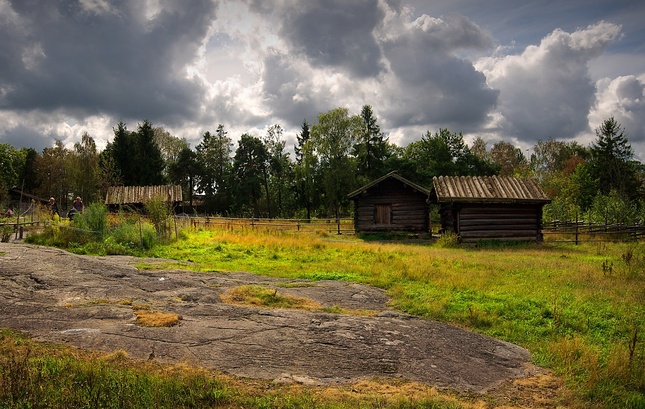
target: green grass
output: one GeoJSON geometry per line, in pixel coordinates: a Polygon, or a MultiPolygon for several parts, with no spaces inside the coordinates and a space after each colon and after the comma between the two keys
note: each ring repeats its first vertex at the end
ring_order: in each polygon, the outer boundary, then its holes
{"type": "Polygon", "coordinates": [[[564,376],[569,387],[575,391],[580,402],[601,407],[645,407],[645,250],[636,244],[535,244],[449,248],[425,245],[367,243],[358,239],[341,238],[331,241],[323,237],[295,235],[289,233],[249,234],[214,231],[192,232],[187,240],[155,248],[152,252],[153,256],[191,261],[192,269],[200,271],[247,271],[270,276],[317,280],[326,279],[356,281],[388,289],[394,307],[413,314],[456,324],[524,346],[532,352],[535,363],[553,369],[564,376]]]}
{"type": "MultiPolygon", "coordinates": [[[[536,364],[552,369],[564,379],[578,406],[606,408],[645,408],[645,246],[631,243],[574,244],[521,244],[507,245],[484,243],[475,246],[455,248],[450,240],[435,245],[365,241],[355,237],[325,234],[221,229],[217,230],[201,230],[184,233],[184,239],[136,252],[142,255],[179,260],[172,266],[206,273],[216,271],[245,271],[276,277],[317,280],[345,280],[373,285],[387,290],[392,299],[392,306],[415,315],[448,322],[524,346],[532,352],[536,364]]],[[[140,267],[155,269],[155,265],[144,265],[140,267]]]]}
{"type": "Polygon", "coordinates": [[[410,383],[376,384],[376,388],[399,389],[388,396],[375,393],[368,382],[350,389],[313,387],[305,388],[298,385],[280,385],[265,381],[249,381],[181,365],[173,366],[129,359],[122,350],[108,355],[78,350],[46,343],[37,343],[18,333],[0,330],[0,408],[232,408],[265,408],[280,409],[313,408],[346,409],[352,408],[381,409],[431,408],[442,409],[461,408],[454,397],[443,397],[433,389],[410,383]],[[413,388],[415,394],[408,393],[413,388]]]}

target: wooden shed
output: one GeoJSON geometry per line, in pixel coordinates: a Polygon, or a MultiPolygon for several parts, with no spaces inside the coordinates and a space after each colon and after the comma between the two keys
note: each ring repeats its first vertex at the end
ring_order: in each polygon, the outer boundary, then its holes
{"type": "Polygon", "coordinates": [[[354,201],[354,223],[356,232],[407,232],[422,233],[430,231],[428,204],[429,190],[405,179],[395,172],[390,173],[379,178],[349,194],[348,197],[354,201]]]}
{"type": "Polygon", "coordinates": [[[120,206],[131,206],[137,208],[143,207],[146,202],[155,198],[160,198],[169,203],[174,207],[182,203],[182,190],[180,185],[160,185],[158,186],[115,186],[109,187],[106,196],[105,204],[111,208],[116,208],[120,206]]]}
{"type": "Polygon", "coordinates": [[[433,187],[430,197],[430,202],[439,204],[442,231],[451,231],[458,235],[461,241],[470,242],[486,239],[527,240],[541,240],[542,207],[551,201],[535,180],[512,177],[493,176],[489,177],[443,177],[433,177],[433,187]]]}

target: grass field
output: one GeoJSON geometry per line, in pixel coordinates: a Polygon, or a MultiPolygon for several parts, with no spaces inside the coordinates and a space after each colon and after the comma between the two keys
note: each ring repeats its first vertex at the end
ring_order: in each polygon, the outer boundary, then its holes
{"type": "MultiPolygon", "coordinates": [[[[246,271],[271,276],[317,280],[328,279],[353,281],[373,285],[387,290],[392,299],[392,306],[412,314],[451,323],[521,345],[532,352],[535,364],[549,369],[564,380],[565,388],[558,392],[560,405],[574,407],[623,408],[645,408],[645,245],[634,243],[558,244],[485,244],[467,247],[441,247],[442,243],[388,242],[322,232],[304,234],[286,231],[264,230],[200,229],[184,233],[185,238],[169,244],[155,246],[145,255],[191,262],[187,263],[170,263],[170,268],[188,268],[206,273],[214,271],[246,271]]],[[[229,400],[220,402],[223,407],[438,407],[496,407],[495,403],[480,399],[455,400],[453,396],[426,395],[381,401],[378,394],[360,396],[351,401],[323,398],[314,391],[290,392],[283,390],[261,405],[247,404],[258,392],[252,388],[245,392],[223,385],[229,400]]],[[[139,263],[138,268],[157,269],[164,266],[139,263]]]]}

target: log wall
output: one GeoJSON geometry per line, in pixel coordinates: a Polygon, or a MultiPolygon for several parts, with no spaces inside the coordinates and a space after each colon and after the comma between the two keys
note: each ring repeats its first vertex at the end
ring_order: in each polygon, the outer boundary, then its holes
{"type": "Polygon", "coordinates": [[[395,179],[386,180],[355,198],[355,211],[354,218],[356,232],[385,232],[390,231],[429,232],[429,215],[426,195],[395,179]],[[390,205],[390,224],[376,224],[377,219],[384,220],[384,218],[377,216],[376,211],[377,204],[382,211],[383,205],[390,205]]]}
{"type": "Polygon", "coordinates": [[[451,203],[442,205],[440,209],[443,231],[454,231],[463,242],[471,242],[484,239],[530,240],[541,240],[542,204],[459,204],[451,203]]]}

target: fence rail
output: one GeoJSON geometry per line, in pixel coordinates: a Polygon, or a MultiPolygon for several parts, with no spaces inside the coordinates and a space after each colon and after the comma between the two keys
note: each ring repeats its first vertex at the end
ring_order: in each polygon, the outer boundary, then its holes
{"type": "MultiPolygon", "coordinates": [[[[350,235],[355,234],[353,218],[307,219],[278,219],[256,218],[237,218],[178,215],[174,217],[175,228],[217,228],[232,231],[238,230],[316,232],[324,232],[332,234],[343,234],[350,235]]],[[[577,244],[583,242],[636,241],[645,240],[645,224],[605,224],[570,221],[555,221],[542,224],[542,231],[545,241],[554,242],[573,242],[577,244]]],[[[32,221],[30,222],[12,222],[0,223],[0,232],[7,234],[7,228],[11,228],[11,235],[15,235],[16,240],[22,239],[24,231],[32,226],[37,227],[43,221],[32,221]]]]}
{"type": "Polygon", "coordinates": [[[551,241],[566,241],[578,243],[580,242],[603,241],[639,241],[645,239],[645,225],[637,224],[624,224],[620,223],[612,224],[587,223],[579,221],[555,221],[543,224],[542,233],[545,237],[551,241]]]}
{"type": "Polygon", "coordinates": [[[324,231],[329,233],[346,234],[355,234],[353,219],[349,218],[331,219],[278,219],[256,218],[237,218],[215,217],[201,217],[175,216],[176,223],[184,227],[199,228],[219,227],[229,230],[270,230],[293,231],[324,231]]]}
{"type": "Polygon", "coordinates": [[[5,242],[10,241],[11,235],[15,235],[15,240],[22,240],[24,236],[25,227],[37,226],[41,221],[32,221],[30,222],[8,222],[0,223],[0,241],[5,242]]]}

